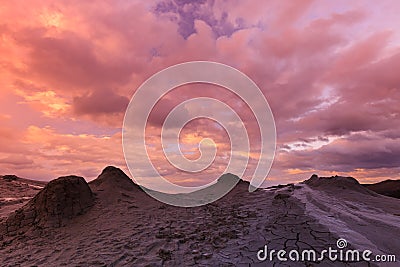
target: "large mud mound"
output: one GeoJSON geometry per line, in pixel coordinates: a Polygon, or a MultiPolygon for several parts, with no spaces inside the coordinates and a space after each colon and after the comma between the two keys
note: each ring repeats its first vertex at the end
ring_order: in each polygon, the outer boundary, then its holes
{"type": "Polygon", "coordinates": [[[58,227],[63,226],[69,220],[84,213],[87,209],[93,205],[94,201],[94,197],[90,188],[84,178],[76,176],[66,176],[50,181],[38,194],[25,205],[10,215],[3,226],[7,234],[12,235],[22,232],[33,227],[35,228],[58,227]]]}
{"type": "Polygon", "coordinates": [[[324,177],[319,177],[314,174],[308,180],[304,181],[305,184],[313,188],[325,190],[341,190],[339,191],[348,190],[354,191],[356,192],[375,196],[375,193],[363,187],[355,178],[349,177],[338,176],[324,177]]]}

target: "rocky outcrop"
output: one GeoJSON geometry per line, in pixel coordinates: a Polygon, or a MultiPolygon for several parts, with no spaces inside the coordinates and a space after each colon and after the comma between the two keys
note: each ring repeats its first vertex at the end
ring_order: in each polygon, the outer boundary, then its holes
{"type": "Polygon", "coordinates": [[[76,176],[66,176],[50,181],[38,194],[25,205],[11,214],[3,224],[2,229],[9,235],[15,235],[26,231],[31,228],[38,229],[42,229],[48,227],[59,227],[64,225],[71,219],[82,214],[94,204],[94,196],[90,188],[84,178],[76,176]]]}
{"type": "Polygon", "coordinates": [[[3,177],[1,178],[7,181],[14,181],[18,179],[19,178],[15,175],[4,175],[0,177],[3,177]]]}

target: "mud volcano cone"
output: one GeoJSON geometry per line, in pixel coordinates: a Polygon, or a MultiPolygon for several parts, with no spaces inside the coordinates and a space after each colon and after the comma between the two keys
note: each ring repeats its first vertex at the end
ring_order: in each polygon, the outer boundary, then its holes
{"type": "Polygon", "coordinates": [[[11,235],[22,232],[32,227],[36,228],[57,227],[63,226],[71,219],[84,213],[87,209],[93,205],[94,201],[94,196],[90,188],[84,178],[76,176],[61,177],[50,182],[31,200],[27,204],[10,215],[5,222],[5,226],[7,234],[11,235]]]}

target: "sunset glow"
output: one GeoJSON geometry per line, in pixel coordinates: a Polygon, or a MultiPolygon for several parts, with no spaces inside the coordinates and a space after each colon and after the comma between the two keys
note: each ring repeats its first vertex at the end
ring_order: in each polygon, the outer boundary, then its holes
{"type": "MultiPolygon", "coordinates": [[[[92,181],[106,165],[115,165],[127,171],[122,149],[121,132],[124,114],[130,99],[138,87],[153,74],[171,65],[194,60],[214,61],[233,66],[254,80],[267,99],[274,115],[277,133],[277,148],[275,161],[265,185],[301,181],[313,174],[353,176],[364,183],[399,178],[400,160],[400,22],[398,18],[399,2],[390,0],[374,1],[282,1],[278,0],[262,1],[202,1],[34,1],[5,1],[0,9],[0,174],[11,174],[39,180],[49,180],[62,175],[76,174],[92,181]]],[[[203,138],[211,138],[217,144],[217,159],[204,173],[194,175],[178,171],[165,160],[160,141],[162,123],[168,113],[179,103],[193,97],[212,97],[220,100],[236,110],[243,117],[251,143],[249,170],[245,177],[249,176],[259,154],[259,132],[250,109],[236,96],[223,88],[204,84],[195,84],[176,88],[159,102],[150,116],[146,129],[149,156],[159,171],[172,181],[182,185],[199,185],[214,179],[220,175],[229,158],[230,143],[225,131],[215,122],[203,119],[188,123],[180,134],[181,148],[189,159],[199,158],[198,143],[203,138]]],[[[145,169],[139,176],[146,177],[145,169]]],[[[195,110],[186,109],[189,115],[195,110]]]]}

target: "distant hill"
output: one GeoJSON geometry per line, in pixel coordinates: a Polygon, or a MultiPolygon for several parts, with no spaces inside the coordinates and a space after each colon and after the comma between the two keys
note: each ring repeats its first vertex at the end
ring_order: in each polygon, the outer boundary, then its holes
{"type": "Polygon", "coordinates": [[[363,186],[370,190],[383,195],[396,198],[400,198],[400,180],[387,180],[373,184],[363,184],[363,186]]]}

